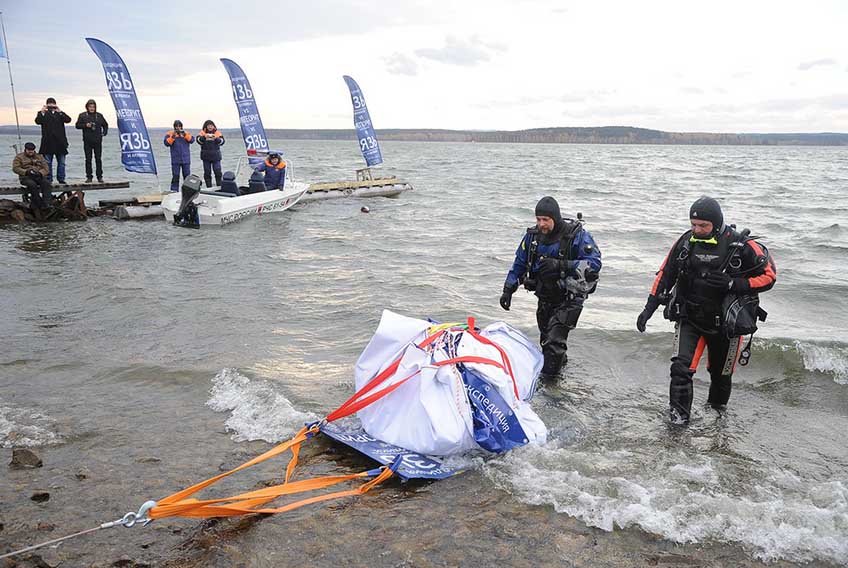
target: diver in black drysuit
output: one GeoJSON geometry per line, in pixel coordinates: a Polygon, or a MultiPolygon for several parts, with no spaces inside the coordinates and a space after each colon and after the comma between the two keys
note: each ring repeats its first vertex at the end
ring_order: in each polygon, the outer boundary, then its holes
{"type": "Polygon", "coordinates": [[[776,267],[766,248],[754,240],[726,225],[719,203],[711,197],[701,197],[690,208],[691,229],[678,238],[659,269],[645,307],[636,320],[637,329],[644,333],[648,321],[661,303],[667,303],[664,316],[676,323],[674,355],[671,360],[669,397],[671,422],[687,423],[690,418],[693,395],[693,377],[705,347],[708,352],[708,369],[711,381],[707,403],[717,409],[724,409],[731,395],[731,381],[742,343],[742,336],[728,337],[723,328],[722,306],[727,295],[754,295],[772,288],[776,280],[776,267]]]}
{"type": "Polygon", "coordinates": [[[583,307],[584,299],[595,289],[601,266],[601,253],[589,232],[584,229],[580,221],[562,218],[557,201],[551,197],[543,197],[537,204],[535,210],[537,225],[527,230],[518,247],[513,265],[506,278],[500,302],[501,308],[510,310],[512,296],[521,284],[538,296],[538,305],[536,314],[544,360],[544,365],[541,373],[543,378],[552,378],[557,376],[567,361],[567,341],[570,330],[575,328],[583,307]]]}

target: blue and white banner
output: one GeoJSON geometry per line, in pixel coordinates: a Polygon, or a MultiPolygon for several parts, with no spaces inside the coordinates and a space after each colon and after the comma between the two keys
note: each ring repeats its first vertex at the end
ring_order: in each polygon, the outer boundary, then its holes
{"type": "Polygon", "coordinates": [[[381,441],[369,435],[360,427],[354,427],[350,424],[343,426],[336,423],[326,423],[321,428],[321,432],[338,441],[345,444],[384,465],[393,464],[400,456],[400,461],[396,471],[397,475],[405,480],[413,478],[428,479],[444,479],[460,472],[457,468],[447,466],[437,459],[407,450],[398,446],[381,441]]]}
{"type": "Polygon", "coordinates": [[[126,170],[132,172],[158,174],[149,136],[129,72],[121,57],[106,43],[94,38],[85,38],[102,63],[109,92],[115,107],[122,155],[122,162],[126,170]]]}
{"type": "Polygon", "coordinates": [[[240,66],[230,59],[222,58],[220,60],[227,71],[231,81],[233,95],[239,115],[241,129],[246,149],[261,152],[269,152],[268,140],[263,126],[249,81],[240,66]]]}
{"type": "Polygon", "coordinates": [[[468,369],[464,367],[462,375],[469,401],[471,405],[475,439],[480,446],[489,451],[499,453],[527,444],[528,438],[516,416],[508,404],[493,386],[468,369]]]}
{"type": "Polygon", "coordinates": [[[380,149],[367,107],[361,89],[353,78],[345,75],[343,77],[349,89],[353,106],[354,121],[361,152],[366,162],[369,167],[381,164],[383,161],[380,149]]]}

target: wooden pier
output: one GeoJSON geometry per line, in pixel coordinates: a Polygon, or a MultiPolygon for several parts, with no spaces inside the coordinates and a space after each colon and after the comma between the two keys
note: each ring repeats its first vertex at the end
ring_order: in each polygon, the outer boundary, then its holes
{"type": "MultiPolygon", "coordinates": [[[[59,193],[69,191],[83,191],[113,189],[122,189],[131,187],[129,181],[123,180],[119,181],[95,182],[91,183],[79,182],[68,183],[67,185],[57,184],[52,184],[52,193],[59,193]]],[[[25,189],[22,185],[15,185],[13,186],[0,186],[0,195],[14,195],[24,193],[25,189]]]]}

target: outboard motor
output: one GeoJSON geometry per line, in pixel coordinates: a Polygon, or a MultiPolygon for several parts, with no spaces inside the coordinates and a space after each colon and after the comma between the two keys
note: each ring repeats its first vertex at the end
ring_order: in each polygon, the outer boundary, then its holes
{"type": "Polygon", "coordinates": [[[181,204],[179,210],[174,216],[174,224],[180,226],[199,227],[199,219],[196,204],[192,202],[200,193],[203,181],[197,175],[191,174],[184,181],[181,187],[181,204]]]}

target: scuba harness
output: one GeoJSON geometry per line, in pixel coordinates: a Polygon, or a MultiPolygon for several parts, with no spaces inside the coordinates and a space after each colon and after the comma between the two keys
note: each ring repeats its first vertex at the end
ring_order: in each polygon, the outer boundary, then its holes
{"type": "MultiPolygon", "coordinates": [[[[757,329],[757,321],[765,321],[768,313],[760,307],[758,294],[754,293],[740,294],[727,292],[720,303],[720,314],[715,316],[717,331],[723,332],[728,339],[749,335],[749,339],[739,355],[739,364],[744,367],[750,361],[753,336],[757,329]]],[[[688,318],[685,295],[691,280],[691,271],[690,255],[693,243],[719,244],[715,236],[705,239],[697,238],[688,231],[681,238],[683,244],[676,259],[679,265],[677,278],[670,292],[662,294],[659,298],[661,304],[665,304],[664,317],[672,322],[688,318]]],[[[760,244],[765,253],[763,259],[753,266],[741,271],[742,263],[741,252],[746,243],[756,237],[750,237],[750,229],[745,229],[730,242],[724,259],[718,269],[719,273],[726,273],[729,267],[736,277],[744,276],[765,266],[769,261],[768,249],[760,244]]],[[[729,225],[735,231],[736,225],[729,225]]]]}
{"type": "MultiPolygon", "coordinates": [[[[588,261],[577,261],[578,266],[574,266],[573,272],[577,276],[565,275],[556,281],[556,286],[559,290],[567,292],[567,299],[572,300],[577,297],[585,298],[597,288],[597,275],[590,267],[588,261]]],[[[539,277],[533,278],[533,268],[537,261],[544,259],[545,255],[539,255],[538,250],[540,233],[537,226],[527,228],[527,233],[530,238],[526,266],[522,279],[525,289],[536,292],[540,285],[539,277]]],[[[559,251],[555,259],[573,261],[571,255],[575,239],[583,229],[583,213],[577,212],[577,219],[562,219],[564,225],[559,240],[559,251]]]]}

